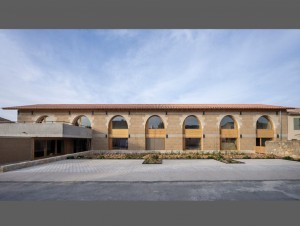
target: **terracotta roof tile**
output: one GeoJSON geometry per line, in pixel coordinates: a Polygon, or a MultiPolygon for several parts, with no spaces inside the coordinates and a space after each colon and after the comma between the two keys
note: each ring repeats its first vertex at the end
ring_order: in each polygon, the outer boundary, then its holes
{"type": "Polygon", "coordinates": [[[295,109],[291,107],[278,106],[261,104],[37,104],[35,105],[16,106],[10,107],[5,107],[2,109],[9,110],[69,110],[219,110],[223,109],[225,110],[229,109],[244,110],[260,110],[258,109],[267,110],[278,110],[295,109]]]}

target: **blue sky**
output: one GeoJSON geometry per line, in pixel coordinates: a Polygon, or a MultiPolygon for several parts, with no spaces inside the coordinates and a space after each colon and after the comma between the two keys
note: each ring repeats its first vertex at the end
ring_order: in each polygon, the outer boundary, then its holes
{"type": "MultiPolygon", "coordinates": [[[[0,95],[0,107],[45,103],[203,103],[258,103],[280,105],[294,107],[300,107],[300,30],[170,30],[118,30],[104,29],[102,30],[0,30],[0,72],[1,84],[0,95]]],[[[0,110],[0,116],[16,121],[16,111],[6,111],[0,110]]]]}

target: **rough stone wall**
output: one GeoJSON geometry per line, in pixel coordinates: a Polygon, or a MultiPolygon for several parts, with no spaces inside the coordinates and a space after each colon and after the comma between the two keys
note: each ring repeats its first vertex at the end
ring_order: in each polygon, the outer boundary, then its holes
{"type": "Polygon", "coordinates": [[[294,158],[300,159],[300,141],[296,140],[292,140],[294,141],[267,141],[266,144],[266,149],[265,149],[267,154],[273,154],[284,157],[285,156],[290,156],[294,158]]]}

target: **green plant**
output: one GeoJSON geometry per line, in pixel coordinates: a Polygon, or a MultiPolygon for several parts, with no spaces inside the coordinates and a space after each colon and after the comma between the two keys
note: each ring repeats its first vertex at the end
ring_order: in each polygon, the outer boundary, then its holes
{"type": "Polygon", "coordinates": [[[233,159],[227,159],[226,158],[225,163],[236,164],[242,164],[245,162],[241,162],[233,159]]]}
{"type": "Polygon", "coordinates": [[[208,154],[207,159],[214,159],[214,156],[210,155],[209,156],[208,154]]]}
{"type": "Polygon", "coordinates": [[[241,158],[243,159],[251,159],[251,157],[247,155],[246,155],[241,158]]]}
{"type": "Polygon", "coordinates": [[[162,163],[162,159],[160,159],[158,154],[149,154],[145,156],[144,155],[144,159],[143,164],[160,164],[162,163]]]}
{"type": "Polygon", "coordinates": [[[216,160],[220,160],[224,159],[224,156],[220,153],[222,152],[219,152],[215,154],[215,158],[216,160]]]}
{"type": "Polygon", "coordinates": [[[105,159],[105,156],[102,154],[101,154],[97,156],[97,159],[105,159]]]}
{"type": "Polygon", "coordinates": [[[290,156],[285,156],[281,159],[288,160],[294,160],[294,158],[290,156]]]}
{"type": "Polygon", "coordinates": [[[82,155],[79,155],[75,158],[80,159],[84,159],[86,157],[82,155]]]}
{"type": "Polygon", "coordinates": [[[159,159],[159,155],[157,154],[153,154],[149,156],[153,159],[157,159],[155,160],[159,159]]]}
{"type": "Polygon", "coordinates": [[[74,156],[67,156],[66,160],[67,159],[75,159],[74,156]]]}
{"type": "Polygon", "coordinates": [[[134,153],[129,153],[131,154],[127,153],[126,153],[124,158],[127,159],[139,159],[144,158],[142,157],[146,154],[134,153]]]}

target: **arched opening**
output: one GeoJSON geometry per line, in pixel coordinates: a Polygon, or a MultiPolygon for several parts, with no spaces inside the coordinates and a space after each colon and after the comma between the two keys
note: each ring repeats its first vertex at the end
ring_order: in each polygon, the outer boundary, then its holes
{"type": "Polygon", "coordinates": [[[44,115],[40,117],[36,120],[36,123],[46,123],[50,121],[47,120],[48,116],[46,115],[44,115]]]}
{"type": "Polygon", "coordinates": [[[89,119],[84,115],[79,115],[81,116],[78,116],[74,119],[72,124],[76,126],[88,128],[91,128],[91,123],[89,119]]]}
{"type": "Polygon", "coordinates": [[[183,136],[184,134],[183,142],[183,146],[184,150],[201,150],[202,135],[202,131],[200,123],[197,117],[196,117],[192,115],[190,116],[189,116],[185,119],[183,127],[183,136]]]}
{"type": "Polygon", "coordinates": [[[110,150],[119,149],[123,149],[127,150],[128,148],[128,126],[127,122],[123,116],[116,116],[112,118],[109,124],[109,148],[110,150]]]}
{"type": "Polygon", "coordinates": [[[256,146],[255,148],[256,152],[260,153],[264,153],[265,151],[265,145],[266,141],[270,141],[273,140],[274,136],[274,131],[273,126],[268,116],[262,116],[257,120],[256,125],[256,146]]]}
{"type": "Polygon", "coordinates": [[[220,123],[220,150],[239,150],[238,144],[239,140],[238,135],[238,129],[237,124],[233,117],[229,115],[228,115],[224,117],[223,118],[220,123]]]}
{"type": "Polygon", "coordinates": [[[164,150],[165,148],[165,142],[166,132],[163,121],[162,120],[159,116],[151,116],[148,120],[146,124],[146,150],[164,150]]]}

